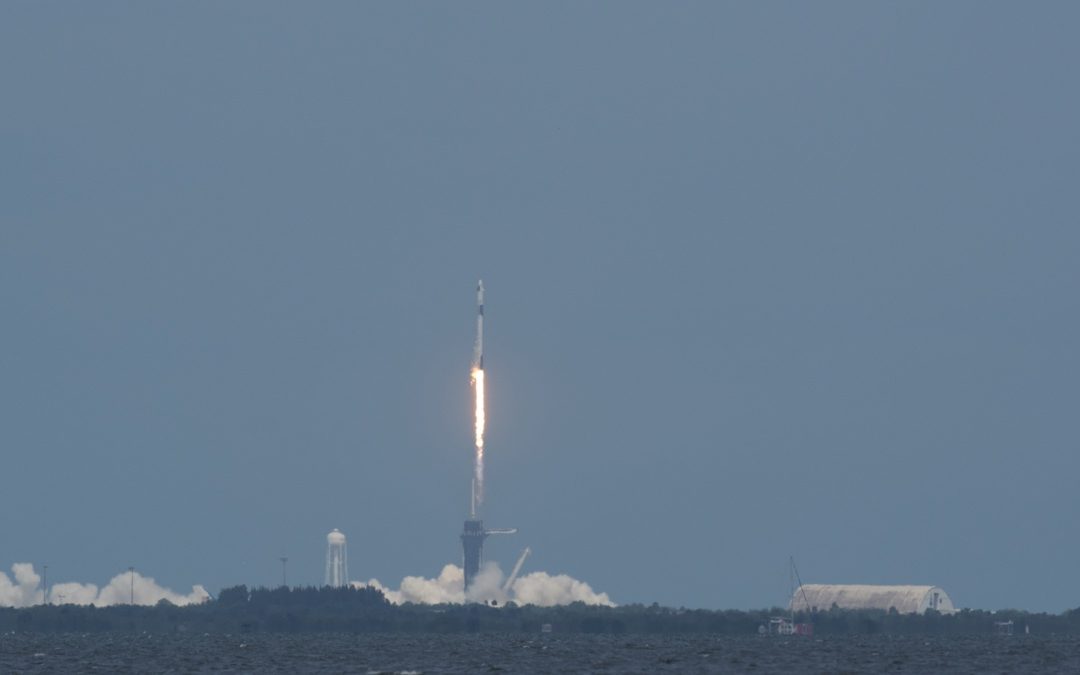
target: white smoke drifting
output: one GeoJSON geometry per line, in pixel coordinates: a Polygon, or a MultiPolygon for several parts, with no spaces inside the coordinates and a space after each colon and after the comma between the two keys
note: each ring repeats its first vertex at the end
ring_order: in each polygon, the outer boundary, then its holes
{"type": "Polygon", "coordinates": [[[515,580],[512,590],[515,602],[522,605],[552,606],[572,603],[578,601],[594,605],[615,606],[606,593],[595,593],[588,584],[564,574],[551,576],[544,571],[530,573],[515,580]]]}
{"type": "Polygon", "coordinates": [[[481,569],[469,591],[467,599],[462,589],[464,576],[462,568],[452,564],[445,565],[438,577],[432,579],[410,576],[405,577],[397,590],[385,587],[377,580],[373,579],[366,583],[354,582],[353,586],[378,588],[394,604],[412,603],[425,604],[462,604],[467,600],[473,602],[488,602],[493,600],[501,605],[511,601],[521,605],[551,606],[568,604],[579,601],[592,605],[615,606],[606,593],[596,593],[588,584],[565,575],[550,575],[545,572],[536,572],[519,577],[508,590],[503,590],[504,574],[496,563],[487,561],[481,569]]]}
{"type": "MultiPolygon", "coordinates": [[[[113,577],[107,585],[100,588],[96,585],[71,582],[51,584],[49,588],[49,602],[53,604],[93,605],[100,607],[115,605],[130,604],[133,596],[135,605],[153,605],[164,599],[176,605],[196,604],[206,601],[211,595],[200,585],[194,585],[191,593],[184,595],[158,585],[153,578],[125,571],[113,577]]],[[[4,573],[0,571],[0,607],[25,607],[43,603],[44,590],[41,586],[42,579],[30,563],[17,563],[12,566],[14,582],[4,573]]]]}
{"type": "Polygon", "coordinates": [[[27,563],[15,563],[12,568],[14,583],[4,573],[0,571],[0,606],[7,607],[23,607],[41,603],[43,599],[42,592],[39,588],[41,577],[35,573],[31,564],[27,563]]]}

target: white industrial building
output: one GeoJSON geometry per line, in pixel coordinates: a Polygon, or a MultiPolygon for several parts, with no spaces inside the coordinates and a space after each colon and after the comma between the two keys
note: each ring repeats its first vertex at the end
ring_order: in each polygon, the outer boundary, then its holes
{"type": "Polygon", "coordinates": [[[942,588],[934,586],[896,585],[859,585],[803,584],[795,590],[789,606],[794,611],[827,611],[835,606],[840,609],[876,609],[888,611],[893,609],[902,614],[921,614],[931,609],[944,613],[955,612],[954,604],[942,588]]]}

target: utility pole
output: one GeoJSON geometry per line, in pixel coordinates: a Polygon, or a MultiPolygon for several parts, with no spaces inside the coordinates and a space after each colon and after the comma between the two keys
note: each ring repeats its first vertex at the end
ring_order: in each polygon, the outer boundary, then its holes
{"type": "Polygon", "coordinates": [[[282,586],[287,588],[287,579],[286,572],[288,557],[280,557],[279,559],[282,564],[282,586]]]}
{"type": "Polygon", "coordinates": [[[130,604],[134,606],[134,572],[135,568],[133,566],[129,566],[130,584],[130,604]]]}

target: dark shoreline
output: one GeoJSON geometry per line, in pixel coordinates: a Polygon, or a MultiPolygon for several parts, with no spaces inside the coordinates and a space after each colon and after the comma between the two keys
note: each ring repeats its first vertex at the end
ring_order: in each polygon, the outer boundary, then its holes
{"type": "MultiPolygon", "coordinates": [[[[0,632],[94,632],[133,631],[157,633],[212,633],[315,632],[433,634],[456,633],[540,633],[548,623],[553,634],[694,634],[755,635],[775,617],[789,617],[784,609],[742,610],[696,610],[639,605],[612,607],[589,606],[579,603],[560,607],[460,605],[392,605],[375,589],[283,588],[250,590],[243,586],[223,590],[218,598],[199,605],[178,607],[163,601],[155,606],[116,606],[100,608],[74,605],[0,608],[0,632]]],[[[883,610],[834,610],[795,614],[795,622],[812,623],[814,635],[990,635],[1007,630],[1001,624],[1011,621],[1013,634],[1080,634],[1080,609],[1054,614],[1009,610],[996,611],[964,610],[951,614],[903,615],[883,610]]]]}

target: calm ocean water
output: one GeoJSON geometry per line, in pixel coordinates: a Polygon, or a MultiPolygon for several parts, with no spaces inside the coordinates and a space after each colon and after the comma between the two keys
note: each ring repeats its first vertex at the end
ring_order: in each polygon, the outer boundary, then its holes
{"type": "Polygon", "coordinates": [[[689,672],[750,673],[1080,673],[1080,638],[1069,636],[1034,636],[947,638],[861,636],[802,639],[787,638],[686,636],[486,635],[252,635],[8,634],[0,636],[0,673],[138,672],[153,673],[211,672],[258,673],[272,672],[331,673],[482,673],[505,672],[538,673],[572,672],[621,673],[689,672]]]}

